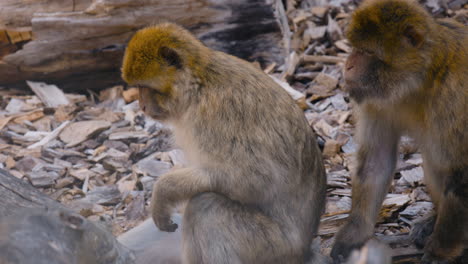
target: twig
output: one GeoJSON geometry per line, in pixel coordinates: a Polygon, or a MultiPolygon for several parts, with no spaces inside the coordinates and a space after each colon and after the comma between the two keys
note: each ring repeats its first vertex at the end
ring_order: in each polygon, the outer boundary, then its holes
{"type": "Polygon", "coordinates": [[[26,148],[28,149],[34,149],[34,148],[42,146],[46,144],[57,137],[60,133],[70,122],[68,120],[64,122],[58,127],[48,135],[42,139],[38,142],[31,145],[26,148]]]}

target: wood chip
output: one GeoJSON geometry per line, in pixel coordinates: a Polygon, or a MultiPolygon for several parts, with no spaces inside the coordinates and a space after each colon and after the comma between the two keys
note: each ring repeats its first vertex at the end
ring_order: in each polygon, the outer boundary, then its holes
{"type": "Polygon", "coordinates": [[[424,173],[422,167],[417,167],[410,170],[402,171],[399,173],[403,176],[402,177],[401,179],[412,186],[422,183],[423,177],[424,177],[424,173]]]}
{"type": "Polygon", "coordinates": [[[419,216],[420,217],[425,216],[432,211],[434,207],[432,203],[430,202],[420,201],[422,202],[417,202],[412,204],[407,207],[401,213],[400,211],[400,215],[407,217],[411,219],[415,218],[419,216]]]}
{"type": "Polygon", "coordinates": [[[326,87],[328,91],[335,89],[339,81],[338,80],[338,79],[331,75],[321,72],[314,80],[315,82],[326,87]]]}
{"type": "Polygon", "coordinates": [[[168,172],[172,167],[173,166],[169,163],[156,160],[151,157],[142,160],[137,163],[135,168],[137,169],[137,172],[153,177],[158,177],[168,172]]]}
{"type": "Polygon", "coordinates": [[[315,6],[311,8],[311,13],[315,16],[316,16],[320,18],[324,18],[328,10],[328,8],[327,7],[319,6],[315,6]]]}
{"type": "Polygon", "coordinates": [[[42,109],[38,109],[40,110],[35,110],[24,114],[20,116],[13,119],[14,122],[17,123],[22,123],[25,121],[34,121],[44,117],[44,113],[42,109]]]}
{"type": "Polygon", "coordinates": [[[75,146],[90,138],[96,134],[101,132],[106,129],[107,129],[111,126],[111,122],[100,120],[93,120],[89,121],[84,121],[73,123],[67,126],[62,132],[59,136],[62,141],[66,143],[68,147],[75,146]]]}
{"type": "Polygon", "coordinates": [[[45,187],[49,187],[54,185],[56,180],[60,177],[57,172],[49,172],[42,170],[38,170],[40,171],[33,171],[29,173],[25,174],[30,181],[33,186],[42,188],[45,187]]]}
{"type": "Polygon", "coordinates": [[[111,140],[115,140],[132,139],[144,138],[148,136],[148,133],[145,131],[124,131],[122,132],[116,132],[109,135],[109,139],[111,140]]]}
{"type": "Polygon", "coordinates": [[[21,112],[22,108],[25,106],[25,102],[22,100],[14,98],[12,98],[6,107],[5,110],[11,114],[13,114],[21,112]]]}
{"type": "Polygon", "coordinates": [[[385,207],[389,207],[394,206],[401,207],[411,201],[411,200],[408,194],[388,194],[384,201],[383,202],[383,206],[385,207]]]}
{"type": "Polygon", "coordinates": [[[38,82],[26,81],[28,85],[44,104],[45,106],[50,107],[57,107],[60,105],[66,105],[70,103],[66,96],[65,95],[57,86],[53,85],[47,85],[46,83],[38,82]]]}
{"type": "Polygon", "coordinates": [[[304,37],[308,37],[312,40],[315,40],[323,38],[325,36],[327,29],[327,27],[325,26],[312,26],[308,28],[304,33],[306,36],[304,37]]]}
{"type": "Polygon", "coordinates": [[[65,121],[58,127],[53,131],[43,138],[38,142],[31,145],[26,148],[31,149],[38,147],[41,147],[57,137],[62,131],[62,130],[66,128],[66,126],[70,123],[69,121],[65,121]]]}
{"type": "Polygon", "coordinates": [[[122,92],[122,95],[126,103],[128,103],[132,102],[136,100],[138,100],[139,93],[138,88],[133,87],[129,89],[122,92]]]}
{"type": "Polygon", "coordinates": [[[339,40],[334,43],[335,46],[339,49],[346,52],[347,53],[351,53],[352,49],[350,45],[349,45],[347,40],[343,39],[341,40],[339,40]]]}
{"type": "Polygon", "coordinates": [[[343,63],[345,62],[345,58],[337,57],[338,56],[319,55],[303,55],[302,58],[302,62],[305,63],[318,63],[316,62],[324,63],[328,63],[332,64],[343,63]]]}
{"type": "Polygon", "coordinates": [[[87,193],[85,198],[82,199],[82,200],[93,203],[101,205],[114,205],[120,202],[121,200],[121,194],[116,185],[107,185],[109,186],[104,186],[96,187],[92,190],[87,193]]]}
{"type": "Polygon", "coordinates": [[[296,53],[297,52],[292,52],[288,57],[286,60],[286,66],[285,70],[282,75],[281,79],[286,79],[293,75],[295,71],[300,60],[300,59],[296,53]]]}
{"type": "Polygon", "coordinates": [[[325,145],[323,151],[323,155],[327,157],[331,157],[336,155],[340,151],[341,145],[338,141],[330,139],[328,140],[326,140],[325,145]]]}
{"type": "Polygon", "coordinates": [[[271,75],[269,76],[284,89],[288,92],[288,93],[296,102],[302,109],[304,109],[308,108],[307,104],[305,102],[305,95],[291,87],[287,82],[282,81],[275,77],[271,75]]]}
{"type": "Polygon", "coordinates": [[[331,39],[334,42],[343,38],[343,34],[341,29],[337,22],[328,14],[328,20],[327,31],[328,35],[331,39]]]}
{"type": "Polygon", "coordinates": [[[334,108],[338,110],[342,110],[344,111],[348,110],[348,103],[346,102],[344,97],[343,94],[339,93],[331,97],[330,98],[331,102],[334,108]]]}
{"type": "Polygon", "coordinates": [[[69,172],[70,175],[80,180],[80,181],[84,181],[87,177],[90,178],[96,175],[95,174],[95,173],[86,168],[81,168],[83,169],[71,169],[69,172]]]}
{"type": "Polygon", "coordinates": [[[313,126],[315,130],[319,135],[324,136],[330,138],[331,132],[332,134],[333,127],[328,124],[323,118],[313,125],[313,126]]]}

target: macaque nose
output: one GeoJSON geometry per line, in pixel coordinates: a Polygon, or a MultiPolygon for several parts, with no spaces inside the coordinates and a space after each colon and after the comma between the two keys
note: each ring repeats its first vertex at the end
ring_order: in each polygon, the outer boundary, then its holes
{"type": "Polygon", "coordinates": [[[346,67],[346,71],[348,71],[352,69],[353,68],[355,67],[352,65],[347,65],[346,67]]]}

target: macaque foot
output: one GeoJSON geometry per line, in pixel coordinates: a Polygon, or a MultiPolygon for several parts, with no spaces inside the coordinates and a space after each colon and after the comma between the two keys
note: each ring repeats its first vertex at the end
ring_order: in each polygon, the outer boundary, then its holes
{"type": "Polygon", "coordinates": [[[451,262],[444,260],[436,260],[429,256],[430,255],[425,254],[424,255],[421,261],[421,264],[448,264],[451,262]]]}
{"type": "Polygon", "coordinates": [[[178,225],[172,221],[169,217],[155,217],[157,218],[153,218],[156,225],[161,231],[168,232],[174,232],[178,227],[178,225]]]}
{"type": "Polygon", "coordinates": [[[420,249],[424,248],[429,237],[432,234],[434,227],[436,219],[436,215],[431,215],[426,217],[421,220],[416,222],[412,228],[410,236],[411,240],[416,246],[416,247],[420,249]]]}
{"type": "Polygon", "coordinates": [[[463,251],[463,246],[462,244],[449,247],[443,247],[438,241],[433,239],[433,235],[427,239],[426,247],[425,245],[424,249],[425,253],[424,254],[421,263],[424,264],[447,264],[451,263],[461,255],[463,251]]]}
{"type": "Polygon", "coordinates": [[[337,235],[334,245],[330,254],[335,264],[344,263],[354,249],[358,249],[362,247],[372,236],[372,234],[368,234],[360,227],[352,222],[348,222],[341,230],[337,235]]]}
{"type": "Polygon", "coordinates": [[[159,209],[153,208],[152,217],[156,225],[161,231],[168,232],[174,232],[178,227],[178,225],[171,220],[171,214],[165,210],[163,209],[157,210],[159,209]]]}

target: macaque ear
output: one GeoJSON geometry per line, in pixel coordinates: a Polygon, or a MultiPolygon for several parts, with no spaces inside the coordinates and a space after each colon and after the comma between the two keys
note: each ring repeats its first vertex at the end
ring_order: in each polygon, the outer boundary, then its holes
{"type": "Polygon", "coordinates": [[[412,26],[408,26],[405,30],[404,32],[404,36],[408,41],[411,45],[417,48],[421,47],[424,41],[424,37],[423,33],[419,31],[412,26]]]}
{"type": "Polygon", "coordinates": [[[177,69],[181,69],[182,67],[182,61],[178,53],[174,50],[170,48],[166,47],[161,47],[159,50],[159,56],[164,60],[171,66],[173,66],[177,68],[177,69]]]}

